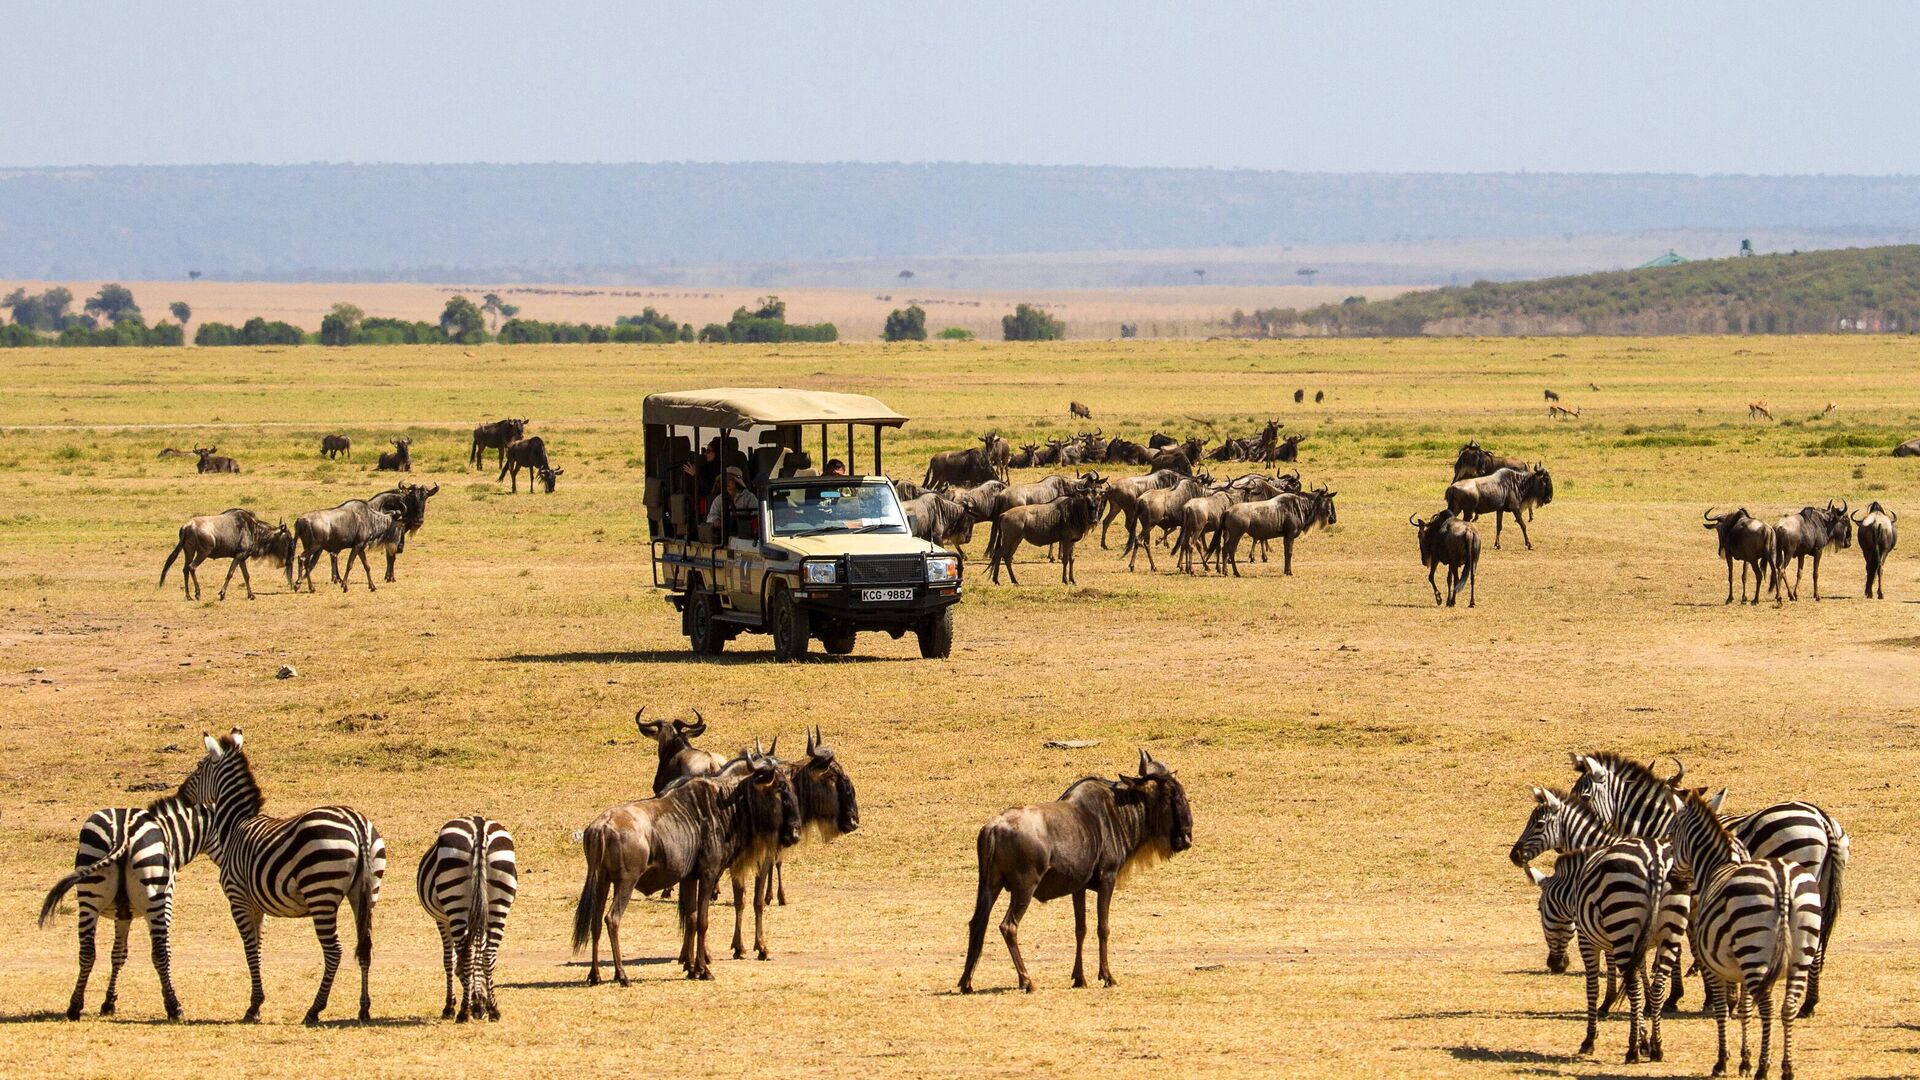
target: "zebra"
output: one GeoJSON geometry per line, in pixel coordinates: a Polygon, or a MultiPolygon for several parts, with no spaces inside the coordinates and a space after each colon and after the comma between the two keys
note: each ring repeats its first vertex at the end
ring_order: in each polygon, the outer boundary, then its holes
{"type": "Polygon", "coordinates": [[[514,840],[504,826],[479,814],[448,820],[418,866],[417,891],[422,906],[435,921],[441,938],[446,987],[442,1018],[464,1023],[471,1017],[498,1020],[500,1016],[494,993],[494,967],[506,920],[518,888],[514,840]],[[454,985],[456,969],[462,985],[459,1009],[455,1012],[454,985]]]}
{"type": "Polygon", "coordinates": [[[99,1013],[104,1017],[115,1013],[118,979],[127,956],[131,919],[144,916],[149,926],[153,964],[159,976],[167,1019],[178,1020],[183,1013],[170,974],[170,933],[175,882],[180,871],[202,851],[208,839],[209,815],[188,798],[184,789],[142,808],[105,808],[92,813],[81,826],[74,871],[58,881],[48,892],[40,912],[39,926],[51,925],[62,897],[77,886],[76,900],[79,941],[79,971],[66,1016],[76,1021],[83,1012],[86,987],[95,961],[95,931],[101,915],[110,910],[115,922],[109,982],[99,1013]]]}
{"type": "Polygon", "coordinates": [[[1652,841],[1636,838],[1570,852],[1559,857],[1551,876],[1529,866],[1528,877],[1540,888],[1539,911],[1548,947],[1548,969],[1559,975],[1568,968],[1568,942],[1577,937],[1585,969],[1587,1028],[1579,1053],[1590,1054],[1596,1042],[1600,975],[1610,965],[1619,970],[1628,997],[1630,1028],[1625,1063],[1637,1063],[1643,1050],[1651,1061],[1662,1060],[1659,1001],[1664,997],[1667,970],[1662,962],[1670,944],[1677,960],[1678,940],[1686,925],[1687,897],[1668,882],[1675,866],[1672,851],[1652,841]],[[1642,1036],[1643,1004],[1649,1030],[1642,1036]]]}
{"type": "MultiPolygon", "coordinates": [[[[1529,864],[1548,849],[1563,856],[1579,850],[1604,847],[1623,838],[1606,825],[1586,800],[1556,789],[1533,788],[1535,806],[1520,837],[1510,851],[1510,861],[1526,870],[1537,885],[1540,881],[1529,864]]],[[[1684,938],[1686,897],[1681,893],[1678,911],[1666,913],[1670,924],[1657,942],[1653,973],[1654,984],[1673,993],[1651,999],[1670,1009],[1680,998],[1680,955],[1684,938]]],[[[1616,968],[1610,961],[1607,968],[1607,988],[1597,1012],[1606,1016],[1617,999],[1616,968]]],[[[1670,844],[1662,840],[1659,845],[1663,859],[1671,859],[1670,844]]],[[[1554,962],[1550,949],[1549,966],[1554,962]]]]}
{"type": "Polygon", "coordinates": [[[311,918],[323,951],[324,969],[318,992],[303,1021],[310,1026],[318,1025],[342,956],[336,923],[342,902],[352,905],[357,934],[356,955],[362,978],[358,1019],[370,1020],[368,977],[372,951],[372,917],[385,869],[385,842],[366,817],[346,806],[323,806],[292,818],[275,818],[262,813],[264,798],[243,748],[243,732],[237,727],[219,739],[205,735],[206,754],[185,786],[196,803],[211,812],[209,854],[219,868],[221,884],[243,941],[251,982],[250,1002],[242,1022],[256,1022],[264,999],[260,965],[261,928],[264,917],[311,918]]]}
{"type": "Polygon", "coordinates": [[[1765,1080],[1769,1063],[1775,985],[1785,981],[1781,1009],[1781,1077],[1791,1080],[1791,1026],[1811,972],[1820,955],[1821,899],[1817,879],[1805,866],[1783,858],[1753,859],[1744,843],[1726,828],[1699,789],[1680,792],[1673,843],[1679,871],[1694,881],[1695,911],[1690,934],[1694,955],[1705,976],[1718,1034],[1718,1055],[1713,1075],[1723,1075],[1727,1066],[1726,1023],[1730,1005],[1738,1012],[1741,1025],[1741,1074],[1749,1071],[1747,1021],[1757,1004],[1761,1022],[1761,1046],[1755,1080],[1765,1080]]]}
{"type": "MultiPolygon", "coordinates": [[[[1724,816],[1723,822],[1756,859],[1786,858],[1806,868],[1819,885],[1821,898],[1820,951],[1814,962],[1799,1017],[1812,1017],[1817,1006],[1827,944],[1840,911],[1845,872],[1850,856],[1850,837],[1835,818],[1810,802],[1784,802],[1741,816],[1724,816]]],[[[1671,779],[1661,780],[1648,768],[1616,754],[1604,753],[1576,757],[1575,764],[1582,774],[1572,791],[1586,795],[1601,815],[1623,835],[1665,838],[1671,834],[1683,766],[1671,779]]],[[[1718,813],[1724,790],[1707,802],[1718,813]]]]}

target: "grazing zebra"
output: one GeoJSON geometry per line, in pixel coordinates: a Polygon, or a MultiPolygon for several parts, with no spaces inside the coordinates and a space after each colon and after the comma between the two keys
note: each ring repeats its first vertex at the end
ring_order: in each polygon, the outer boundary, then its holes
{"type": "Polygon", "coordinates": [[[1557,974],[1567,970],[1569,941],[1577,938],[1585,970],[1587,1026],[1579,1054],[1591,1054],[1597,1037],[1599,981],[1602,970],[1618,969],[1628,997],[1630,1025],[1626,1064],[1637,1063],[1643,1050],[1651,1061],[1662,1060],[1659,1001],[1663,999],[1670,971],[1677,971],[1679,940],[1686,930],[1689,898],[1670,881],[1675,861],[1669,846],[1637,838],[1569,852],[1558,857],[1552,876],[1528,866],[1528,877],[1540,888],[1539,911],[1548,947],[1548,969],[1557,974]],[[1643,1005],[1648,1023],[1644,1037],[1642,1029],[1643,1005]]]}
{"type": "Polygon", "coordinates": [[[178,873],[202,851],[208,839],[209,814],[191,802],[184,789],[144,808],[105,808],[92,813],[82,825],[74,871],[55,883],[44,900],[39,919],[41,927],[51,924],[62,896],[77,886],[76,900],[79,941],[79,972],[66,1016],[77,1020],[83,1011],[86,987],[95,961],[95,931],[102,913],[110,911],[115,919],[109,983],[100,1011],[104,1017],[115,1012],[118,979],[127,956],[131,919],[144,916],[149,926],[152,960],[159,977],[167,1018],[177,1021],[182,1011],[170,975],[170,932],[174,886],[178,873]]]}
{"type": "MultiPolygon", "coordinates": [[[[1840,911],[1845,872],[1850,854],[1850,838],[1835,818],[1811,803],[1786,801],[1745,815],[1723,817],[1723,822],[1755,859],[1785,858],[1805,867],[1819,885],[1821,898],[1820,952],[1814,963],[1798,1016],[1811,1017],[1817,1004],[1827,944],[1840,911]]],[[[1678,803],[1676,793],[1684,768],[1668,781],[1656,777],[1649,768],[1609,752],[1575,758],[1582,775],[1572,791],[1586,795],[1604,819],[1623,835],[1660,839],[1670,836],[1678,803]]],[[[1717,812],[1725,791],[1707,802],[1717,812]]]]}
{"type": "Polygon", "coordinates": [[[183,789],[211,813],[208,852],[219,868],[221,883],[243,942],[251,980],[251,998],[243,1021],[256,1021],[264,998],[260,966],[261,926],[265,917],[311,918],[323,951],[324,969],[318,992],[303,1022],[317,1026],[342,956],[336,926],[342,902],[352,905],[357,934],[356,957],[363,977],[358,1018],[370,1019],[368,976],[372,951],[372,917],[385,868],[385,843],[366,817],[344,805],[318,808],[292,818],[275,818],[262,813],[264,798],[244,752],[242,730],[234,727],[226,737],[205,736],[206,754],[183,789]]]}
{"type": "Polygon", "coordinates": [[[1679,869],[1694,881],[1695,909],[1690,935],[1695,957],[1707,980],[1709,1007],[1715,1014],[1719,1051],[1713,1075],[1723,1075],[1727,1066],[1726,1023],[1729,1007],[1736,1009],[1741,1021],[1741,1075],[1749,1071],[1747,1020],[1757,1004],[1761,1022],[1761,1045],[1755,1080],[1765,1080],[1770,1058],[1774,987],[1785,983],[1781,1007],[1781,1076],[1791,1080],[1791,1025],[1820,951],[1821,908],[1818,882],[1805,867],[1783,858],[1753,859],[1744,844],[1726,828],[1699,789],[1680,792],[1673,844],[1679,869]]]}
{"type": "Polygon", "coordinates": [[[477,814],[447,821],[419,864],[416,887],[421,904],[437,924],[443,949],[446,989],[442,1018],[466,1023],[470,1016],[499,1020],[493,982],[494,967],[506,920],[517,891],[517,870],[513,838],[503,825],[477,814]],[[462,988],[457,1016],[453,999],[456,967],[462,988]]]}

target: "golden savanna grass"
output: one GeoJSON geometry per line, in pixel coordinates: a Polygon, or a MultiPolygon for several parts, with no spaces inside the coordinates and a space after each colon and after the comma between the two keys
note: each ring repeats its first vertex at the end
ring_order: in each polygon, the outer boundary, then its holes
{"type": "Polygon", "coordinates": [[[1712,1023],[1692,1014],[1667,1025],[1667,1062],[1622,1070],[1623,1021],[1604,1024],[1597,1057],[1580,1061],[1580,980],[1545,975],[1532,888],[1505,860],[1536,783],[1565,783],[1573,748],[1679,755],[1737,809],[1806,797],[1834,812],[1853,833],[1853,861],[1820,1015],[1795,1028],[1802,1076],[1909,1076],[1919,1069],[1915,768],[1920,765],[1920,565],[1904,546],[1891,561],[1884,602],[1863,601],[1857,550],[1825,563],[1822,601],[1732,608],[1700,512],[1712,505],[1770,515],[1837,497],[1915,507],[1914,464],[1886,451],[1920,429],[1920,386],[1911,339],[1772,338],[689,348],[18,351],[0,359],[0,467],[11,482],[0,512],[0,698],[12,706],[0,743],[0,1073],[51,1077],[173,1071],[271,1076],[574,1073],[1287,1075],[1704,1076],[1712,1060],[1712,1023]],[[992,427],[1020,438],[1068,431],[1067,400],[1087,401],[1107,435],[1251,427],[1269,415],[1304,433],[1303,476],[1338,490],[1339,525],[1300,544],[1294,578],[1257,563],[1241,581],[1132,572],[1093,543],[1068,589],[1031,553],[1019,587],[970,584],[951,662],[918,661],[910,641],[864,636],[853,658],[775,666],[761,637],[740,639],[719,662],[692,662],[649,576],[638,455],[644,394],[705,385],[783,385],[871,392],[917,419],[888,446],[896,476],[992,427]],[[176,976],[191,1023],[165,1025],[139,928],[115,1019],[60,1020],[75,969],[72,910],[43,932],[32,923],[45,888],[68,867],[81,817],[186,775],[201,731],[242,725],[273,809],[351,802],[382,828],[393,852],[376,928],[373,1026],[353,1025],[350,966],[321,1031],[299,1027],[320,964],[308,925],[269,924],[264,1023],[237,1027],[247,988],[239,944],[207,861],[186,870],[176,924],[176,976]],[[626,924],[637,984],[589,989],[566,940],[583,865],[573,834],[604,806],[644,794],[655,763],[630,721],[640,704],[661,717],[704,711],[715,749],[821,724],[860,788],[861,831],[793,856],[768,963],[717,959],[713,984],[679,979],[670,905],[637,901],[626,924]],[[1130,768],[1143,745],[1181,772],[1197,819],[1195,848],[1131,880],[1114,904],[1115,990],[1070,990],[1070,905],[1035,906],[1023,929],[1040,992],[1022,996],[993,934],[972,997],[955,996],[980,823],[1007,804],[1052,799],[1077,776],[1130,768]],[[261,573],[259,599],[199,602],[154,582],[182,519],[243,504],[276,519],[386,487],[369,469],[383,439],[412,434],[417,480],[443,485],[392,586],[295,596],[261,573]],[[501,1025],[440,1023],[437,940],[411,893],[415,861],[442,820],[479,809],[517,833],[523,884],[501,963],[501,1025]],[[1438,508],[1455,449],[1466,438],[1551,465],[1558,497],[1534,521],[1535,550],[1487,545],[1476,610],[1434,608],[1406,518],[1438,508]],[[462,462],[474,422],[527,415],[566,472],[557,495],[512,495],[462,462]],[[218,444],[245,472],[204,478],[160,448],[218,444]],[[1545,387],[1584,409],[1578,423],[1545,419],[1545,387]],[[353,462],[320,460],[319,436],[351,433],[353,462]],[[1780,425],[1745,421],[1751,399],[1771,400],[1780,425]],[[1093,749],[1046,750],[1049,738],[1098,738],[1093,749]]]}

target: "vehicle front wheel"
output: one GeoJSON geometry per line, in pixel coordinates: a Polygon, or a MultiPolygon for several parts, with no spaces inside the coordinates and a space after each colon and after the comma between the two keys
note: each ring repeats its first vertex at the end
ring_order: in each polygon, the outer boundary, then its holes
{"type": "Polygon", "coordinates": [[[797,661],[805,658],[811,633],[810,614],[795,601],[790,590],[783,588],[776,590],[773,606],[772,631],[776,659],[786,661],[797,661]]]}
{"type": "Polygon", "coordinates": [[[686,615],[687,633],[692,651],[697,655],[713,656],[722,653],[726,640],[715,620],[716,606],[712,594],[697,592],[688,597],[686,615]]]}
{"type": "Polygon", "coordinates": [[[944,608],[923,620],[917,631],[919,650],[922,657],[929,659],[944,659],[949,657],[953,640],[952,608],[944,608]]]}
{"type": "Polygon", "coordinates": [[[849,631],[844,633],[827,636],[823,636],[823,643],[826,653],[833,655],[848,655],[854,651],[856,639],[856,633],[849,631]]]}

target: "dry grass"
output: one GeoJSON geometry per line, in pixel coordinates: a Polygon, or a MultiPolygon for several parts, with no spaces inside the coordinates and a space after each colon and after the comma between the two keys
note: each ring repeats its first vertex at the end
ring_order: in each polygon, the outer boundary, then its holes
{"type": "MultiPolygon", "coordinates": [[[[594,1071],[942,1074],[1241,1072],[1301,1075],[1618,1075],[1622,1023],[1605,1025],[1597,1060],[1577,1061],[1579,980],[1545,975],[1531,889],[1505,861],[1532,783],[1564,781],[1569,748],[1679,754],[1741,808],[1802,796],[1833,810],[1854,833],[1854,863],[1820,1017],[1796,1028],[1797,1063],[1808,1076],[1915,1072],[1916,813],[1905,782],[1920,760],[1915,560],[1896,552],[1883,603],[1862,602],[1857,551],[1827,563],[1825,602],[1731,609],[1699,513],[1710,503],[1773,513],[1832,496],[1916,506],[1912,464],[1884,451],[1920,426],[1920,390],[1908,341],[1817,338],[678,349],[294,350],[8,352],[0,383],[0,463],[13,483],[0,517],[0,701],[0,863],[0,1074],[123,1075],[146,1066],[271,1076],[594,1071]],[[1303,542],[1291,580],[1262,565],[1240,582],[1127,572],[1111,553],[1082,553],[1079,588],[1062,589],[1036,561],[1023,588],[972,585],[950,663],[911,660],[911,643],[864,639],[851,660],[776,667],[752,638],[715,663],[693,663],[648,578],[637,461],[641,396],[701,384],[780,384],[867,390],[917,418],[894,448],[897,474],[983,430],[1066,432],[1065,401],[1088,400],[1109,435],[1276,416],[1306,434],[1303,473],[1340,491],[1340,526],[1303,542]],[[394,852],[376,933],[375,1026],[300,1029],[319,959],[306,925],[269,925],[266,1023],[244,1029],[245,966],[209,864],[188,869],[176,924],[178,982],[192,1025],[154,1024],[159,998],[138,937],[115,1020],[55,1021],[73,978],[72,914],[45,932],[31,924],[43,889],[66,867],[81,816],[186,774],[200,730],[242,724],[274,807],[350,801],[380,824],[394,852]],[[719,746],[821,723],[860,787],[863,829],[790,862],[792,906],[775,913],[772,963],[720,961],[713,984],[686,984],[670,964],[645,964],[634,987],[587,989],[564,940],[582,869],[572,834],[603,806],[643,792],[654,763],[628,718],[641,702],[664,715],[700,706],[719,746]],[[974,998],[953,996],[972,894],[972,833],[991,812],[1129,765],[1142,744],[1181,771],[1196,813],[1196,847],[1130,883],[1114,904],[1116,990],[1069,991],[1070,907],[1036,906],[1024,932],[1041,992],[1015,995],[1004,951],[991,941],[974,998]],[[385,486],[368,471],[377,439],[413,433],[417,478],[444,485],[394,587],[194,604],[153,582],[180,519],[238,504],[285,516],[385,486]],[[518,833],[524,877],[502,961],[501,1026],[442,1025],[435,935],[411,894],[414,862],[441,820],[479,808],[518,833]],[[1405,517],[1437,507],[1454,449],[1465,436],[1552,463],[1560,500],[1538,513],[1534,549],[1487,550],[1477,611],[1432,607],[1405,517]],[[460,463],[472,422],[528,414],[567,471],[558,495],[513,497],[460,463]],[[243,463],[240,477],[198,477],[159,448],[214,443],[243,463]],[[1744,402],[1762,395],[1796,418],[1838,401],[1831,420],[1747,425],[1744,402]],[[360,445],[353,464],[318,459],[318,435],[339,427],[360,445]],[[1585,408],[1578,424],[1545,420],[1542,386],[1585,408]],[[1089,750],[1043,750],[1054,736],[1101,739],[1089,750]],[[1292,405],[1294,387],[1328,390],[1326,405],[1292,405]]],[[[1630,1075],[1703,1075],[1711,1061],[1712,1024],[1689,1016],[1667,1026],[1668,1061],[1630,1075]]],[[[636,957],[672,955],[668,906],[639,902],[626,935],[636,957]]]]}

